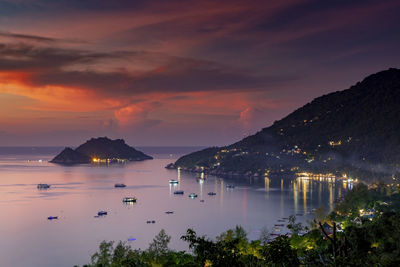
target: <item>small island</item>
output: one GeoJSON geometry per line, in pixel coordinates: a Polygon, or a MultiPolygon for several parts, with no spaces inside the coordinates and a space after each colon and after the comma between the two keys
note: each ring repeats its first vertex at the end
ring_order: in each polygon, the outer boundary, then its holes
{"type": "Polygon", "coordinates": [[[123,139],[112,140],[106,137],[100,137],[98,138],[93,138],[87,141],[75,149],[67,147],[49,162],[68,165],[95,163],[122,163],[130,161],[140,161],[154,158],[141,152],[126,144],[123,139]]]}

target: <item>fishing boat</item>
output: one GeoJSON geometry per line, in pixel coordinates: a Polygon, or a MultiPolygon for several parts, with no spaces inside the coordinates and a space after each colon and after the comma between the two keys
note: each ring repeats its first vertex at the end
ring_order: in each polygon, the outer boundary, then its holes
{"type": "Polygon", "coordinates": [[[122,188],[126,187],[126,185],[122,183],[117,183],[113,186],[116,188],[122,188]]]}
{"type": "Polygon", "coordinates": [[[184,193],[185,192],[181,190],[178,190],[174,191],[174,194],[177,195],[183,195],[184,193]]]}
{"type": "Polygon", "coordinates": [[[58,216],[50,216],[46,219],[51,220],[58,219],[58,216]]]}
{"type": "Polygon", "coordinates": [[[180,182],[178,180],[170,179],[169,182],[171,184],[177,184],[180,182]]]}
{"type": "Polygon", "coordinates": [[[134,197],[126,197],[121,200],[125,203],[134,203],[138,200],[134,197]]]}
{"type": "Polygon", "coordinates": [[[107,211],[100,211],[96,214],[99,216],[102,216],[107,215],[107,211]]]}
{"type": "Polygon", "coordinates": [[[208,194],[209,196],[213,196],[217,194],[214,192],[209,192],[208,194]]]}

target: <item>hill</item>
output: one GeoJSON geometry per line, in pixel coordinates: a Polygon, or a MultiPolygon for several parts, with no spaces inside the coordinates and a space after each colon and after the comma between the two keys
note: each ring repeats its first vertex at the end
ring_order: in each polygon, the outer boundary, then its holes
{"type": "Polygon", "coordinates": [[[112,162],[129,161],[139,161],[153,158],[147,155],[142,152],[135,149],[126,144],[124,140],[120,139],[112,140],[106,137],[100,137],[98,138],[93,138],[87,141],[74,150],[70,148],[66,148],[50,162],[64,164],[80,164],[84,163],[97,162],[101,163],[104,162],[108,163],[112,162]]]}
{"type": "Polygon", "coordinates": [[[369,76],[348,89],[331,93],[317,98],[270,126],[257,133],[229,146],[217,148],[210,148],[181,157],[171,167],[178,167],[191,171],[204,171],[216,174],[251,175],[262,175],[266,173],[291,173],[301,171],[335,172],[339,173],[344,172],[358,174],[382,174],[391,175],[396,172],[400,162],[400,120],[398,114],[400,114],[400,70],[392,68],[369,76]]]}

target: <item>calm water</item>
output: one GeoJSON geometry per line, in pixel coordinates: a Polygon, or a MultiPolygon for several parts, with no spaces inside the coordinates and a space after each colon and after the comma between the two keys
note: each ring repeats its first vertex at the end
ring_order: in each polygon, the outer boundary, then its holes
{"type": "Polygon", "coordinates": [[[154,157],[154,160],[111,166],[87,166],[65,167],[46,162],[61,150],[57,148],[36,149],[18,148],[0,148],[0,209],[2,213],[0,224],[0,266],[69,266],[87,263],[102,240],[122,240],[126,241],[130,238],[137,238],[129,244],[135,248],[146,248],[156,234],[163,228],[172,236],[171,247],[177,249],[186,249],[188,245],[178,239],[189,227],[193,228],[199,233],[213,238],[229,228],[239,225],[243,226],[249,234],[249,238],[258,238],[261,228],[266,227],[272,230],[278,219],[300,213],[305,215],[298,218],[305,222],[313,217],[307,213],[322,205],[331,208],[335,199],[346,192],[348,185],[339,182],[299,179],[292,181],[284,178],[268,179],[261,178],[251,183],[239,183],[216,177],[208,177],[202,182],[197,179],[199,175],[164,169],[165,165],[173,161],[182,154],[194,150],[194,148],[142,148],[154,157]],[[128,196],[138,197],[138,202],[133,205],[123,205],[122,198],[128,196]],[[36,187],[38,183],[51,183],[51,190],[38,190],[36,187]],[[107,210],[109,215],[101,218],[93,218],[101,210],[107,210]],[[176,179],[181,182],[176,186],[169,186],[168,179],[176,179]],[[126,188],[114,188],[114,183],[126,183],[126,188]],[[174,195],[173,190],[184,190],[185,195],[174,195]],[[197,193],[199,198],[191,199],[187,196],[191,193],[197,193]],[[48,221],[47,216],[59,216],[58,220],[48,221]],[[235,184],[235,189],[227,189],[226,184],[235,184]],[[156,224],[147,224],[146,220],[155,220],[156,224]],[[216,196],[207,196],[210,191],[216,192],[216,196]],[[165,214],[166,211],[174,211],[174,214],[165,214]]]}

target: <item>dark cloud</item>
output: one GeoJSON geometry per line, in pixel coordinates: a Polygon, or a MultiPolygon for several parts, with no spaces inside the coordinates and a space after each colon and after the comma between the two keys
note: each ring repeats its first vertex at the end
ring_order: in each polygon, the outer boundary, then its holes
{"type": "Polygon", "coordinates": [[[30,78],[26,82],[33,86],[43,86],[52,85],[74,87],[91,90],[105,95],[122,96],[138,93],[161,92],[181,92],[204,91],[237,90],[263,90],[269,85],[284,82],[295,77],[263,76],[257,76],[245,71],[234,69],[215,62],[179,57],[174,57],[159,53],[135,52],[120,52],[100,53],[51,47],[42,47],[25,44],[0,44],[0,70],[7,71],[20,71],[30,73],[30,78]],[[104,61],[123,60],[124,63],[133,63],[137,60],[141,62],[146,61],[153,64],[158,63],[153,70],[140,72],[128,72],[123,67],[110,70],[100,70],[104,61]],[[77,66],[79,66],[79,70],[69,70],[77,66]]]}
{"type": "Polygon", "coordinates": [[[19,34],[7,32],[0,32],[0,37],[3,37],[17,39],[23,40],[32,41],[44,42],[49,43],[58,41],[58,39],[40,36],[33,35],[19,34]]]}

